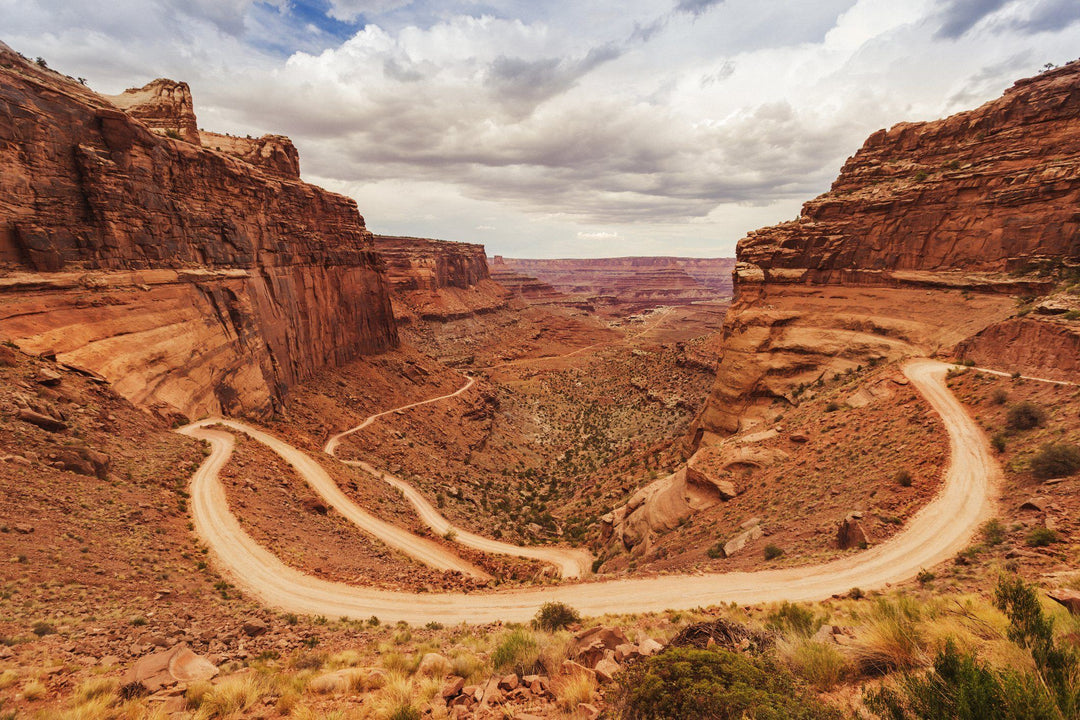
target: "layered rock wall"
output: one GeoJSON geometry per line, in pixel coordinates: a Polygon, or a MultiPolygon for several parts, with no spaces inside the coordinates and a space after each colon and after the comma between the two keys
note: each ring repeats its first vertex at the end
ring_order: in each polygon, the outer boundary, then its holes
{"type": "MultiPolygon", "coordinates": [[[[144,109],[129,115],[109,100],[0,48],[0,268],[0,333],[32,352],[55,352],[59,359],[101,373],[137,403],[196,416],[219,412],[269,413],[285,389],[323,367],[395,346],[397,339],[385,269],[353,200],[196,144],[150,130],[144,109]]],[[[163,109],[171,102],[183,111],[173,125],[187,129],[190,94],[183,84],[154,82],[149,96],[162,99],[149,119],[157,129],[169,126],[163,109]]],[[[128,106],[143,109],[147,103],[134,96],[128,106]]]]}
{"type": "MultiPolygon", "coordinates": [[[[713,390],[697,422],[697,440],[728,434],[776,415],[776,403],[794,402],[797,394],[827,374],[913,354],[952,357],[958,343],[976,335],[967,352],[992,367],[1006,361],[990,339],[1007,342],[1036,332],[1008,320],[1017,313],[1016,297],[1038,295],[1054,287],[1054,274],[1025,274],[1025,268],[1076,265],[1080,255],[1080,62],[1017,83],[1001,97],[975,110],[933,122],[905,123],[874,133],[844,167],[829,192],[805,204],[799,219],[751,233],[738,244],[734,302],[726,321],[723,354],[713,390]]],[[[1053,333],[1057,348],[1072,341],[1053,333]]],[[[1048,363],[1033,359],[1036,369],[1048,363]]]]}
{"type": "Polygon", "coordinates": [[[663,257],[626,257],[590,259],[531,259],[503,258],[501,266],[504,270],[535,278],[550,285],[560,292],[589,299],[604,299],[637,308],[684,304],[730,296],[731,284],[730,276],[734,261],[730,259],[702,259],[663,257]]]}
{"type": "Polygon", "coordinates": [[[419,318],[423,320],[451,320],[505,308],[510,294],[491,279],[484,245],[419,238],[379,235],[374,238],[375,246],[386,262],[393,293],[395,316],[406,322],[419,318]]]}

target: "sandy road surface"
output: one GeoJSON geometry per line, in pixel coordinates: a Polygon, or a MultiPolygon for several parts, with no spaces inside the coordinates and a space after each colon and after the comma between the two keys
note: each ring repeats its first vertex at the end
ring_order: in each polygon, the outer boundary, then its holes
{"type": "MultiPolygon", "coordinates": [[[[341,460],[345,464],[359,469],[396,487],[413,506],[421,520],[437,534],[442,535],[452,532],[455,542],[489,553],[502,554],[538,560],[556,566],[563,578],[579,578],[590,572],[593,559],[592,555],[584,550],[546,546],[518,546],[478,535],[453,525],[443,516],[409,483],[389,473],[378,469],[366,462],[341,460]]],[[[469,389],[476,381],[469,376],[467,382],[455,392],[371,415],[355,427],[334,436],[327,442],[323,452],[336,457],[336,450],[342,439],[371,425],[375,420],[386,415],[457,396],[469,389]]]]}
{"type": "MultiPolygon", "coordinates": [[[[221,425],[244,433],[268,447],[288,462],[324,500],[353,524],[390,546],[433,568],[440,570],[455,570],[478,579],[490,579],[490,575],[460,557],[442,545],[409,532],[402,528],[374,517],[348,498],[326,471],[304,452],[270,435],[235,420],[209,418],[182,428],[179,432],[197,438],[212,441],[212,454],[207,464],[219,454],[231,455],[235,440],[230,434],[206,429],[211,425],[221,425]]],[[[221,512],[229,513],[216,468],[213,474],[213,480],[199,487],[214,487],[215,499],[220,495],[221,506],[216,514],[204,515],[204,519],[224,527],[221,512]]],[[[195,512],[197,528],[200,523],[199,512],[195,512]]]]}
{"type": "Polygon", "coordinates": [[[695,575],[678,575],[565,585],[535,589],[467,594],[414,594],[370,589],[320,580],[286,566],[247,535],[229,511],[217,475],[228,459],[229,445],[220,432],[191,426],[183,432],[212,442],[212,452],[193,476],[191,505],[196,528],[211,549],[218,565],[241,588],[271,607],[298,613],[361,618],[376,614],[380,619],[421,624],[430,621],[455,622],[523,621],[532,617],[541,603],[558,599],[589,615],[685,609],[731,601],[746,604],[784,600],[799,601],[819,600],[858,586],[866,591],[910,579],[924,569],[950,558],[967,545],[981,523],[991,515],[1000,471],[993,459],[986,438],[943,382],[948,365],[931,360],[914,360],[904,365],[904,372],[942,418],[950,439],[951,458],[940,493],[895,536],[881,545],[824,564],[769,571],[695,575]]]}

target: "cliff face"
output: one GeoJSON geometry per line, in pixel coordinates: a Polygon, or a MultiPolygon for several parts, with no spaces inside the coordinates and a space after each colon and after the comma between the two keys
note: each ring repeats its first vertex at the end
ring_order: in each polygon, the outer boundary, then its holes
{"type": "Polygon", "coordinates": [[[636,308],[684,304],[730,296],[731,285],[730,274],[734,261],[730,259],[698,259],[663,257],[628,257],[591,259],[557,259],[553,260],[502,258],[501,266],[504,270],[535,278],[550,285],[560,292],[590,299],[603,299],[636,308]]]}
{"type": "Polygon", "coordinates": [[[392,347],[397,341],[384,267],[353,201],[299,181],[295,176],[200,147],[187,85],[157,81],[127,98],[130,115],[105,98],[0,48],[0,268],[0,333],[29,351],[57,353],[59,359],[101,373],[134,402],[195,416],[219,412],[267,413],[286,389],[324,366],[392,347]],[[179,113],[169,121],[166,108],[179,113]]]}
{"type": "Polygon", "coordinates": [[[424,320],[452,320],[506,307],[509,293],[491,279],[483,245],[430,239],[390,236],[374,236],[375,247],[385,260],[392,289],[395,315],[399,320],[407,322],[418,318],[424,320]]]}
{"type": "Polygon", "coordinates": [[[1023,269],[1039,265],[1066,268],[1080,259],[1080,62],[1017,83],[1003,97],[974,110],[929,123],[905,123],[874,133],[846,164],[829,192],[806,204],[799,219],[754,232],[738,244],[734,302],[726,321],[724,347],[716,384],[698,420],[698,438],[724,434],[772,418],[774,402],[791,402],[820,377],[881,360],[917,354],[952,355],[958,343],[974,335],[985,339],[970,345],[989,366],[1001,365],[1006,359],[986,342],[988,338],[1015,339],[1035,331],[1003,323],[1016,313],[1016,296],[1040,295],[1052,289],[1054,273],[1028,274],[1023,269]]]}

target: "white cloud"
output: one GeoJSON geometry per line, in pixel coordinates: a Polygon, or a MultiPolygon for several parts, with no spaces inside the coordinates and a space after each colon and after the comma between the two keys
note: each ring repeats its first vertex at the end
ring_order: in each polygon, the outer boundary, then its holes
{"type": "Polygon", "coordinates": [[[1044,63],[1072,60],[1080,41],[1080,28],[1069,2],[1002,0],[822,0],[811,4],[770,0],[671,0],[665,8],[650,0],[536,3],[519,0],[334,0],[328,18],[299,21],[289,3],[117,0],[108,7],[48,0],[0,0],[0,24],[10,45],[111,93],[165,75],[191,82],[202,126],[232,132],[284,132],[294,137],[306,177],[355,196],[371,227],[383,232],[484,240],[492,252],[554,256],[612,252],[729,254],[746,230],[795,216],[801,202],[826,189],[840,166],[871,131],[904,120],[929,119],[982,103],[1044,63]],[[368,25],[340,39],[341,23],[362,18],[368,25]]]}

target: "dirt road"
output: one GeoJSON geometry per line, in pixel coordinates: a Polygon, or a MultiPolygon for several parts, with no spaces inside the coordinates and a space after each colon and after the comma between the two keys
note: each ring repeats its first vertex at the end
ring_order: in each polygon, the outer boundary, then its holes
{"type": "MultiPolygon", "coordinates": [[[[409,483],[388,472],[380,470],[364,461],[338,459],[345,464],[360,469],[372,476],[378,478],[399,489],[407,501],[411,503],[421,520],[440,536],[452,535],[455,542],[489,553],[501,554],[538,560],[555,566],[563,578],[580,578],[590,572],[593,558],[587,551],[570,548],[526,546],[518,546],[477,535],[452,524],[409,483]]],[[[474,378],[468,377],[467,382],[455,392],[371,415],[360,424],[329,439],[323,451],[335,458],[337,448],[345,437],[369,427],[376,419],[390,414],[457,396],[469,389],[475,382],[474,378]]]]}
{"type": "Polygon", "coordinates": [[[268,605],[286,611],[335,617],[365,618],[374,615],[386,620],[421,624],[433,620],[448,623],[462,622],[523,621],[532,617],[541,603],[555,600],[568,603],[588,615],[686,609],[726,602],[748,604],[783,600],[799,601],[820,600],[855,587],[868,591],[913,578],[919,571],[951,558],[968,544],[981,523],[991,516],[1000,471],[992,457],[987,440],[943,382],[948,365],[930,360],[907,362],[903,372],[941,416],[950,438],[951,456],[941,491],[902,531],[883,544],[819,565],[767,571],[696,575],[678,575],[574,584],[515,591],[468,594],[413,594],[356,587],[320,580],[287,567],[247,535],[229,511],[217,476],[230,452],[227,434],[196,426],[183,429],[185,433],[211,441],[212,452],[192,480],[192,507],[196,528],[212,551],[218,566],[237,586],[268,605]]]}
{"type": "MultiPolygon", "coordinates": [[[[239,421],[210,418],[187,426],[178,432],[212,442],[212,454],[203,467],[220,454],[231,455],[235,440],[229,433],[206,429],[212,425],[221,425],[244,433],[267,446],[290,464],[328,504],[359,528],[372,535],[389,546],[433,568],[440,570],[454,570],[479,579],[490,579],[490,575],[434,541],[420,537],[402,528],[374,517],[349,499],[325,470],[304,452],[270,435],[239,421]]],[[[231,517],[215,469],[213,479],[199,487],[210,487],[209,492],[220,498],[222,505],[213,513],[204,515],[204,520],[214,526],[225,527],[222,511],[231,517]]],[[[199,515],[193,508],[197,528],[200,524],[199,515]]],[[[196,493],[194,481],[192,495],[196,493]]]]}

